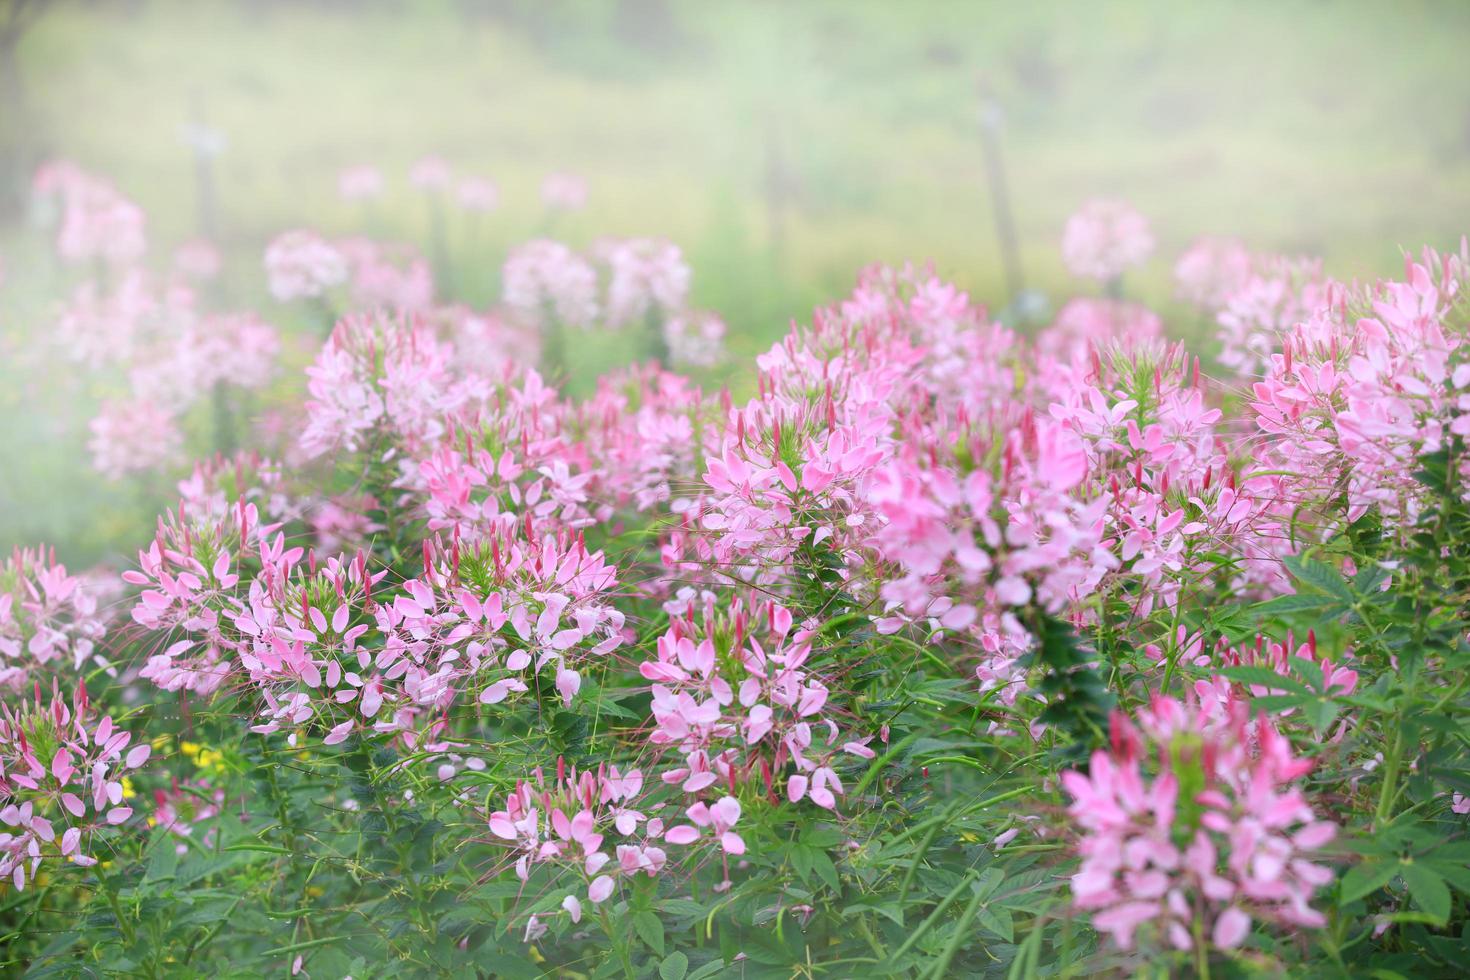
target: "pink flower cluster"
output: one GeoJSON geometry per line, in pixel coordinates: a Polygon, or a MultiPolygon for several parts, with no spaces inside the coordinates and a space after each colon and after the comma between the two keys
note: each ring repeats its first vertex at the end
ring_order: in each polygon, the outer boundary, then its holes
{"type": "Polygon", "coordinates": [[[330,289],[346,281],[349,273],[349,263],[342,251],[312,231],[294,230],[282,233],[270,242],[264,254],[264,264],[271,294],[277,301],[286,302],[297,299],[321,297],[330,289]]]}
{"type": "Polygon", "coordinates": [[[734,789],[752,780],[771,795],[780,784],[793,804],[809,796],[816,805],[832,810],[843,788],[831,761],[840,752],[871,759],[865,740],[840,742],[839,728],[826,709],[830,691],[805,666],[811,654],[812,633],[804,629],[794,632],[791,612],[777,603],[759,603],[749,611],[737,597],[724,612],[716,612],[714,594],[703,596],[701,626],[691,616],[672,620],[670,630],[658,640],[656,658],[639,664],[640,675],[652,682],[653,746],[667,746],[682,756],[683,763],[664,770],[660,779],[693,795],[710,788],[734,789]]]}
{"type": "Polygon", "coordinates": [[[1113,718],[1113,748],[1093,754],[1088,771],[1066,771],[1061,782],[1073,799],[1069,813],[1082,835],[1077,847],[1083,863],[1071,880],[1076,906],[1090,912],[1093,924],[1125,949],[1140,941],[1139,930],[1147,930],[1150,941],[1188,951],[1203,942],[1225,950],[1242,944],[1255,922],[1320,928],[1327,919],[1310,904],[1315,892],[1333,879],[1332,871],[1310,860],[1335,835],[1335,824],[1317,818],[1299,782],[1313,764],[1294,756],[1288,742],[1263,716],[1252,723],[1242,701],[1214,709],[1158,697],[1139,714],[1137,727],[1119,714],[1113,718]],[[1147,772],[1150,754],[1156,759],[1154,772],[1147,772]]]}
{"type": "Polygon", "coordinates": [[[665,318],[684,309],[690,285],[691,273],[678,246],[668,241],[635,238],[610,240],[600,243],[594,250],[608,269],[609,277],[604,307],[606,326],[615,329],[638,322],[656,313],[665,318]]]}
{"type": "Polygon", "coordinates": [[[1076,276],[1108,282],[1117,279],[1124,271],[1145,261],[1153,253],[1155,241],[1147,220],[1126,202],[1109,199],[1097,199],[1088,202],[1067,220],[1062,240],[1062,257],[1068,269],[1076,276]]]}
{"type": "Polygon", "coordinates": [[[145,215],[139,206],[119,193],[108,181],[87,172],[67,161],[55,161],[44,166],[35,174],[32,191],[45,200],[60,200],[61,216],[56,246],[58,254],[66,261],[76,263],[98,260],[115,267],[128,267],[146,252],[145,215]]]}
{"type": "Polygon", "coordinates": [[[1349,289],[1334,285],[1327,290],[1330,302],[1316,307],[1309,316],[1278,335],[1279,352],[1271,353],[1265,375],[1251,386],[1251,408],[1257,427],[1270,439],[1261,464],[1292,474],[1292,491],[1302,500],[1322,503],[1346,489],[1349,521],[1374,507],[1391,520],[1411,526],[1417,519],[1423,491],[1413,478],[1419,456],[1442,449],[1452,437],[1470,435],[1470,352],[1463,318],[1451,315],[1463,292],[1470,254],[1462,243],[1461,252],[1441,255],[1427,250],[1419,263],[1407,259],[1405,280],[1349,289]]]}
{"type": "Polygon", "coordinates": [[[308,392],[305,427],[300,438],[300,449],[310,458],[338,448],[354,451],[373,443],[381,454],[398,441],[414,444],[439,437],[446,431],[448,419],[475,395],[471,383],[455,381],[450,369],[451,349],[411,315],[355,314],[339,322],[313,365],[307,368],[308,392]]]}
{"type": "Polygon", "coordinates": [[[506,307],[524,321],[542,327],[555,323],[573,327],[586,328],[593,325],[599,313],[597,275],[590,262],[562,243],[544,239],[529,242],[513,250],[507,257],[502,270],[502,295],[506,307]]]}
{"type": "Polygon", "coordinates": [[[117,728],[109,715],[96,720],[84,686],[80,685],[70,705],[54,692],[49,704],[43,703],[38,683],[34,701],[0,704],[0,877],[8,878],[17,890],[23,890],[45,860],[64,859],[83,866],[95,865],[93,839],[128,821],[134,812],[125,799],[124,774],[145,764],[152,750],[147,742],[131,745],[133,734],[117,728]]]}
{"type": "Polygon", "coordinates": [[[246,390],[263,388],[271,378],[281,346],[276,330],[250,313],[220,314],[201,309],[194,285],[218,274],[220,255],[209,242],[193,241],[178,249],[169,279],[157,281],[139,264],[146,252],[142,212],[105,183],[64,161],[43,167],[35,178],[35,192],[44,200],[57,194],[66,209],[57,251],[68,261],[95,259],[105,263],[92,278],[80,281],[59,314],[55,336],[60,354],[85,368],[107,393],[90,426],[94,467],[111,479],[168,465],[182,454],[182,417],[205,396],[223,386],[246,390]]]}
{"type": "MultiPolygon", "coordinates": [[[[528,881],[535,868],[551,868],[558,878],[567,874],[579,884],[562,899],[561,907],[575,924],[582,920],[583,896],[592,905],[600,905],[614,894],[619,880],[639,875],[658,877],[669,858],[664,844],[689,843],[693,838],[666,827],[664,818],[646,814],[637,808],[644,805],[644,775],[636,768],[622,774],[616,766],[599,768],[598,772],[578,772],[558,759],[557,774],[549,786],[540,768],[531,773],[535,784],[521,780],[506,799],[505,808],[489,814],[488,825],[493,837],[512,846],[516,855],[515,872],[520,881],[528,881]]],[[[527,925],[527,942],[537,937],[543,928],[533,915],[527,925]]],[[[735,802],[734,813],[738,819],[739,807],[735,802]]]]}
{"type": "Polygon", "coordinates": [[[98,648],[107,628],[96,590],[79,576],[69,575],[65,566],[57,563],[54,554],[17,548],[0,567],[0,689],[19,690],[47,676],[75,674],[90,665],[107,667],[109,663],[98,648]]]}

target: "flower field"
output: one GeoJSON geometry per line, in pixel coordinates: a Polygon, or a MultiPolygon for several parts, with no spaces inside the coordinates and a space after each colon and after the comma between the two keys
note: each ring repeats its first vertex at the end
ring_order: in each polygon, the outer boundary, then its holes
{"type": "MultiPolygon", "coordinates": [[[[114,391],[87,425],[94,478],[166,489],[173,502],[136,531],[126,566],[69,570],[45,544],[15,547],[0,567],[0,918],[9,966],[33,976],[895,977],[1457,975],[1470,933],[1470,251],[1412,252],[1394,280],[1336,281],[1311,257],[1268,255],[1220,238],[1160,257],[1148,219],[1121,200],[1093,200],[1071,216],[1057,244],[1078,293],[1036,330],[1008,326],[925,266],[868,267],[847,296],[802,317],[752,363],[728,363],[722,318],[689,303],[694,271],[672,241],[607,237],[584,249],[539,237],[504,254],[500,300],[481,310],[443,302],[433,260],[409,244],[283,228],[251,265],[270,303],[243,310],[218,286],[221,253],[206,240],[155,255],[142,209],[103,176],[59,160],[38,170],[31,188],[67,286],[41,344],[114,391]],[[1214,331],[1191,348],[1124,287],[1144,260],[1172,262],[1176,291],[1214,331]],[[626,355],[582,397],[564,389],[576,348],[595,334],[626,355]],[[308,330],[273,327],[283,309],[308,330]]],[[[438,221],[495,208],[497,185],[428,156],[407,177],[438,221]]],[[[540,189],[549,216],[582,208],[588,188],[576,175],[551,174],[540,189]]],[[[365,165],[341,174],[342,199],[370,203],[389,178],[365,165]]]]}

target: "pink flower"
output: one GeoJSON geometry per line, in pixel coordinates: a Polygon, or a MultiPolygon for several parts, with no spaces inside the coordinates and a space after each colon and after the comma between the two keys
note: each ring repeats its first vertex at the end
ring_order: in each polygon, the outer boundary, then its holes
{"type": "Polygon", "coordinates": [[[469,212],[486,213],[494,210],[498,206],[500,197],[497,185],[487,178],[473,177],[461,178],[456,187],[456,199],[461,209],[469,212]]]}
{"type": "Polygon", "coordinates": [[[343,170],[338,177],[338,193],[342,200],[352,202],[369,200],[380,196],[383,190],[383,176],[379,169],[370,165],[357,165],[343,170]]]}
{"type": "Polygon", "coordinates": [[[85,172],[69,162],[62,161],[46,165],[36,175],[33,186],[41,197],[59,196],[62,206],[62,216],[56,244],[58,254],[67,262],[78,263],[100,260],[117,267],[127,266],[140,259],[146,250],[144,213],[140,207],[123,196],[107,181],[85,172]]]}
{"type": "Polygon", "coordinates": [[[264,261],[271,294],[278,300],[284,302],[300,298],[314,298],[346,280],[348,272],[347,261],[340,251],[311,231],[297,230],[283,233],[273,240],[266,249],[264,261]]]}
{"type": "Polygon", "coordinates": [[[92,454],[94,467],[110,479],[118,480],[132,473],[158,469],[177,459],[182,450],[182,436],[173,415],[151,401],[143,399],[104,402],[98,415],[90,424],[92,435],[88,445],[92,454]]]}
{"type": "Polygon", "coordinates": [[[548,209],[567,211],[579,210],[585,206],[587,198],[587,184],[584,178],[571,173],[551,173],[544,178],[541,185],[541,196],[543,203],[548,209]]]}
{"type": "Polygon", "coordinates": [[[70,705],[55,694],[48,705],[41,700],[38,687],[33,702],[23,699],[0,708],[0,771],[6,774],[0,785],[0,878],[7,878],[16,890],[23,890],[45,860],[63,859],[84,867],[98,863],[90,852],[97,836],[109,837],[132,816],[132,808],[124,803],[123,779],[126,773],[146,763],[151,749],[146,742],[130,747],[132,733],[117,729],[109,715],[97,720],[84,685],[79,684],[70,705]],[[39,746],[50,746],[50,758],[36,755],[39,746]]]}
{"type": "Polygon", "coordinates": [[[411,167],[409,173],[409,183],[418,190],[429,192],[436,192],[448,189],[451,181],[451,171],[447,162],[441,157],[430,155],[419,158],[411,167]]]}
{"type": "Polygon", "coordinates": [[[609,269],[609,281],[604,308],[607,325],[615,329],[657,315],[661,321],[685,307],[691,275],[680,249],[670,242],[650,239],[619,239],[602,242],[596,250],[609,269]]]}
{"type": "Polygon", "coordinates": [[[1092,911],[1093,924],[1125,949],[1136,945],[1136,931],[1147,923],[1153,942],[1190,950],[1199,927],[1220,948],[1233,948],[1246,938],[1254,919],[1320,927],[1327,920],[1308,904],[1314,893],[1334,875],[1306,858],[1333,838],[1336,825],[1317,820],[1302,791],[1293,784],[1311,765],[1294,757],[1284,738],[1263,718],[1252,724],[1242,703],[1232,701],[1222,713],[1161,697],[1139,715],[1141,732],[1115,714],[1112,753],[1094,752],[1088,772],[1068,771],[1061,783],[1074,800],[1069,811],[1081,834],[1076,847],[1082,863],[1071,884],[1077,907],[1092,911]],[[1150,779],[1145,775],[1143,761],[1156,754],[1160,770],[1150,779]],[[1192,799],[1179,799],[1182,785],[1194,787],[1192,799]]]}
{"type": "Polygon", "coordinates": [[[536,240],[521,246],[510,253],[502,271],[504,303],[527,323],[543,326],[552,320],[568,326],[590,327],[598,314],[596,273],[590,263],[563,244],[548,240],[536,240]]]}
{"type": "Polygon", "coordinates": [[[1124,202],[1101,199],[1090,201],[1069,218],[1063,235],[1062,250],[1064,262],[1074,275],[1106,281],[1116,279],[1128,268],[1142,263],[1153,251],[1154,239],[1146,219],[1124,202]]]}
{"type": "Polygon", "coordinates": [[[723,357],[726,328],[724,321],[714,313],[685,311],[666,317],[663,321],[663,338],[673,364],[694,367],[712,367],[723,357]]]}

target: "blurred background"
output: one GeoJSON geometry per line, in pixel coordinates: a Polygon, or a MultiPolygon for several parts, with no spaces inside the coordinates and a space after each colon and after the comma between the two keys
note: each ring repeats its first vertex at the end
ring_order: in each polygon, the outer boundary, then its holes
{"type": "MultiPolygon", "coordinates": [[[[481,306],[494,301],[506,249],[548,232],[579,248],[604,235],[665,237],[681,245],[693,270],[693,304],[726,320],[730,358],[706,380],[741,385],[750,357],[816,306],[840,298],[866,264],[925,260],[994,310],[1006,309],[1021,286],[1051,300],[1091,288],[1066,276],[1057,248],[1064,219],[1089,197],[1123,197],[1150,219],[1159,244],[1154,260],[1128,283],[1129,294],[1174,315],[1169,271],[1177,254],[1200,234],[1236,236],[1254,250],[1321,255],[1332,275],[1369,278],[1401,268],[1401,250],[1458,243],[1470,200],[1470,4],[1452,2],[1020,3],[823,0],[717,3],[664,0],[317,0],[0,0],[0,547],[46,540],[77,564],[135,548],[137,521],[170,493],[169,480],[105,482],[88,467],[86,385],[59,383],[35,356],[72,288],[29,192],[37,165],[61,157],[104,177],[146,210],[149,255],[166,258],[180,242],[206,235],[226,261],[220,291],[290,331],[303,314],[268,299],[259,256],[276,233],[298,227],[411,241],[429,253],[432,220],[406,174],[426,154],[499,186],[496,210],[443,228],[444,254],[435,257],[440,298],[481,306]],[[586,179],[587,205],[551,220],[540,199],[543,178],[560,171],[586,179]],[[340,199],[338,174],[360,164],[382,169],[386,190],[368,206],[340,199]],[[1004,249],[998,208],[1011,214],[1015,249],[1004,249]]],[[[616,339],[578,349],[571,384],[585,391],[605,362],[621,357],[616,339]]],[[[312,352],[305,344],[287,349],[289,388],[312,352]]]]}

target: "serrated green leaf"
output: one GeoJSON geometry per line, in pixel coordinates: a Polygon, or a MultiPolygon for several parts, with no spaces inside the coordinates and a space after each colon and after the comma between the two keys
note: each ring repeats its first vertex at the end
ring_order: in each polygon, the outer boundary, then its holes
{"type": "Polygon", "coordinates": [[[1296,580],[1337,599],[1349,607],[1356,602],[1356,596],[1339,571],[1327,564],[1301,555],[1284,558],[1284,565],[1296,580]]]}
{"type": "Polygon", "coordinates": [[[1311,687],[1317,691],[1323,691],[1325,687],[1325,680],[1322,666],[1317,662],[1293,655],[1288,662],[1294,672],[1304,678],[1311,687]]]}

